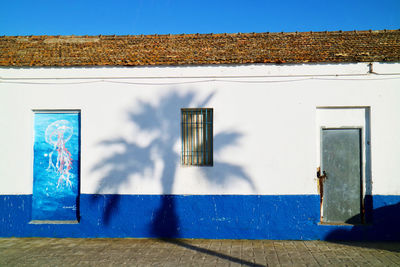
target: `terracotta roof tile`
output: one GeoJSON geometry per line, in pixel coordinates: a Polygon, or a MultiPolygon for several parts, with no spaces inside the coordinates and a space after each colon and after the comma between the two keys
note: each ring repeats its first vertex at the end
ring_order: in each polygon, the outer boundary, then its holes
{"type": "Polygon", "coordinates": [[[113,36],[6,36],[0,37],[0,66],[113,66],[175,65],[270,63],[340,62],[362,62],[379,61],[396,62],[400,61],[400,30],[385,30],[381,31],[372,31],[277,33],[197,34],[167,35],[113,36]]]}

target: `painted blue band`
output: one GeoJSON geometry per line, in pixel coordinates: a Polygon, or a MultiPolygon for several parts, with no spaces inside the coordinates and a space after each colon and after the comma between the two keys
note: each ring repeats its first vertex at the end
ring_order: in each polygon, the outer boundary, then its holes
{"type": "Polygon", "coordinates": [[[30,224],[32,209],[32,195],[0,195],[0,237],[163,237],[186,238],[235,239],[269,239],[324,240],[330,239],[351,240],[400,240],[400,229],[398,225],[400,210],[400,196],[388,196],[378,195],[366,198],[366,215],[368,223],[364,225],[323,225],[319,224],[320,216],[319,195],[313,195],[162,195],[96,195],[82,194],[79,199],[79,224],[30,224]]]}

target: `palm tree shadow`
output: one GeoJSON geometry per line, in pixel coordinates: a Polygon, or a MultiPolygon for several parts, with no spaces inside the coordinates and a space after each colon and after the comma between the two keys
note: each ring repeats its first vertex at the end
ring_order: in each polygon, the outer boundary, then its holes
{"type": "MultiPolygon", "coordinates": [[[[128,116],[131,125],[141,134],[152,136],[151,141],[145,145],[119,137],[102,141],[98,145],[108,148],[119,146],[123,148],[105,158],[93,166],[92,171],[100,171],[104,173],[97,186],[96,194],[91,197],[91,202],[94,206],[99,204],[103,207],[102,216],[102,222],[106,225],[110,224],[119,211],[119,205],[121,197],[118,193],[120,189],[129,184],[132,176],[139,177],[143,179],[154,179],[156,167],[156,160],[161,160],[163,164],[160,181],[162,190],[159,200],[159,206],[155,211],[149,226],[149,236],[159,238],[181,238],[179,216],[176,209],[176,197],[172,195],[176,172],[180,161],[180,156],[174,148],[176,144],[180,139],[180,109],[193,106],[206,107],[214,94],[210,94],[201,100],[193,93],[180,94],[175,90],[160,98],[157,104],[141,101],[134,105],[139,107],[138,111],[129,111],[128,116]],[[111,192],[115,193],[111,195],[102,195],[102,192],[111,192]]],[[[233,179],[239,179],[245,181],[254,190],[254,185],[242,166],[222,161],[214,160],[214,167],[208,167],[202,168],[202,172],[208,181],[219,185],[226,185],[233,179]],[[218,169],[218,174],[212,169],[218,169]]],[[[238,141],[242,136],[241,132],[233,131],[225,131],[214,135],[214,153],[217,154],[227,147],[237,145],[238,141]]]]}
{"type": "Polygon", "coordinates": [[[198,246],[186,242],[182,242],[184,241],[180,239],[172,239],[162,238],[159,240],[161,240],[167,243],[183,247],[184,248],[190,249],[194,251],[212,256],[217,257],[224,260],[230,261],[234,263],[239,264],[242,266],[261,267],[265,265],[262,265],[251,262],[228,255],[198,246]]]}

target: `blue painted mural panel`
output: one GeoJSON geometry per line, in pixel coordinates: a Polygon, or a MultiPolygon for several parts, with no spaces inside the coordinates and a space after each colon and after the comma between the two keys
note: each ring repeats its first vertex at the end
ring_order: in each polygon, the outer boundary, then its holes
{"type": "Polygon", "coordinates": [[[187,196],[181,195],[95,195],[81,194],[80,198],[81,208],[81,219],[78,224],[29,224],[32,204],[32,195],[0,195],[0,237],[134,237],[138,238],[145,237],[248,239],[342,240],[391,240],[400,241],[400,229],[398,225],[400,210],[400,196],[369,196],[371,205],[369,212],[372,221],[364,225],[321,225],[319,221],[319,195],[277,195],[273,196],[257,195],[194,195],[187,196]]]}
{"type": "Polygon", "coordinates": [[[32,214],[32,220],[77,220],[78,201],[79,189],[79,167],[80,145],[80,113],[35,113],[34,120],[34,152],[33,175],[33,191],[32,214]]]}

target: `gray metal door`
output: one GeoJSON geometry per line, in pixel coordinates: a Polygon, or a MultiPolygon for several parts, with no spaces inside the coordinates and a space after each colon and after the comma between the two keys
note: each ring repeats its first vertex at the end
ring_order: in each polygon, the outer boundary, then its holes
{"type": "Polygon", "coordinates": [[[340,223],[350,223],[352,224],[361,223],[362,219],[361,208],[362,191],[361,190],[362,181],[361,174],[361,129],[322,129],[322,146],[321,165],[322,171],[326,171],[326,178],[324,182],[323,203],[323,222],[340,223]]]}

